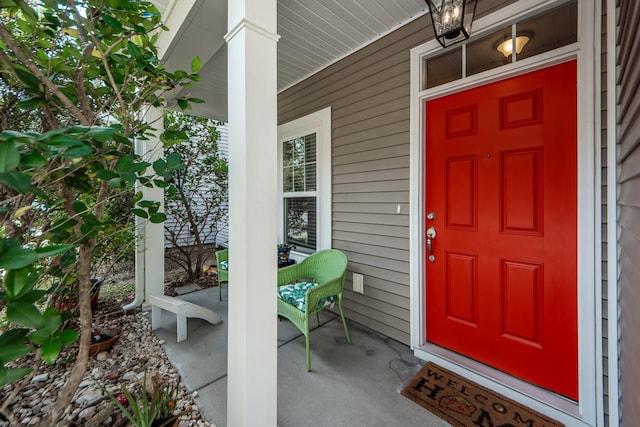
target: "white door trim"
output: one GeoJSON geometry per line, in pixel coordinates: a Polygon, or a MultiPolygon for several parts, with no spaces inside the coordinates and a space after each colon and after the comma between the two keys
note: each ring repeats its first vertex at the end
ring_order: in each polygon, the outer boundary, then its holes
{"type": "MultiPolygon", "coordinates": [[[[602,372],[598,360],[601,338],[596,327],[601,318],[600,304],[596,297],[598,293],[601,236],[597,233],[600,217],[599,194],[601,187],[599,165],[600,138],[596,131],[596,114],[600,93],[596,93],[595,62],[600,60],[599,53],[599,26],[594,2],[578,2],[578,42],[574,44],[508,65],[427,90],[421,90],[421,65],[425,56],[439,48],[437,41],[433,40],[411,50],[411,118],[410,137],[411,141],[410,188],[411,211],[410,232],[411,344],[416,355],[426,360],[432,360],[475,381],[571,426],[596,426],[602,410],[602,372]],[[425,246],[424,231],[424,107],[425,101],[557,64],[577,58],[578,107],[578,278],[579,403],[576,403],[436,346],[426,344],[424,273],[425,246]]],[[[474,34],[478,36],[492,31],[497,27],[561,4],[567,1],[542,1],[533,6],[530,1],[521,0],[474,22],[474,34]]]]}

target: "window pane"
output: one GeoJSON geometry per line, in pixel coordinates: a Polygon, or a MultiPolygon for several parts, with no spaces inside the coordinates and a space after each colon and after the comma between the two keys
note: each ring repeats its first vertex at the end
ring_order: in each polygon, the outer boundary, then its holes
{"type": "Polygon", "coordinates": [[[510,27],[473,42],[469,42],[466,47],[467,63],[467,76],[469,76],[494,68],[511,63],[511,57],[506,57],[501,53],[497,49],[498,44],[505,40],[511,40],[512,36],[512,31],[510,27]]]}
{"type": "Polygon", "coordinates": [[[296,247],[316,250],[316,199],[313,197],[305,197],[303,198],[286,198],[284,203],[286,216],[285,221],[285,235],[286,243],[295,245],[296,247]]]}
{"type": "Polygon", "coordinates": [[[293,191],[293,182],[294,176],[293,178],[294,171],[292,167],[284,167],[283,172],[283,191],[285,192],[289,192],[293,191]]]}
{"type": "Polygon", "coordinates": [[[446,83],[462,78],[462,52],[461,47],[450,52],[434,57],[426,59],[426,88],[431,88],[446,83]]]}
{"type": "Polygon", "coordinates": [[[523,59],[573,43],[577,42],[577,5],[575,1],[564,6],[537,17],[531,19],[517,24],[517,33],[531,36],[530,40],[519,55],[517,53],[517,59],[523,59]]]}
{"type": "Polygon", "coordinates": [[[305,191],[316,191],[316,133],[304,136],[305,144],[305,191]]]}
{"type": "Polygon", "coordinates": [[[293,172],[293,192],[300,192],[305,191],[305,186],[304,188],[305,180],[305,176],[304,178],[305,173],[304,166],[295,166],[292,168],[293,172]]]}
{"type": "Polygon", "coordinates": [[[316,191],[316,133],[302,137],[283,142],[283,192],[301,192],[316,191]]]}

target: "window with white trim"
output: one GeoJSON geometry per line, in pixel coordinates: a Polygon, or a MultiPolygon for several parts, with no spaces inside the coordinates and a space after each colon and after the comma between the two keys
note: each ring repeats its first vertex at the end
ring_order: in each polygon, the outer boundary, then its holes
{"type": "Polygon", "coordinates": [[[331,247],[331,113],[329,107],[278,127],[280,187],[280,213],[279,236],[280,242],[295,246],[294,257],[296,253],[301,256],[323,249],[331,247]]]}

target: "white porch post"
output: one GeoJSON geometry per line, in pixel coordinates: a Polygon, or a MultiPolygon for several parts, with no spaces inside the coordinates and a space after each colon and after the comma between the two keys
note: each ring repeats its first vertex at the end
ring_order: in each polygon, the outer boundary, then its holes
{"type": "MultiPolygon", "coordinates": [[[[138,293],[139,285],[138,281],[143,280],[144,297],[145,305],[148,305],[148,296],[153,295],[164,295],[164,223],[156,224],[143,219],[137,232],[142,234],[144,241],[142,254],[136,250],[136,265],[138,265],[141,257],[144,261],[144,267],[143,271],[136,270],[136,292],[138,293]]],[[[138,153],[142,155],[143,160],[151,163],[164,156],[164,149],[158,135],[163,131],[163,116],[164,110],[160,108],[149,107],[144,119],[156,129],[157,137],[144,141],[137,141],[138,153]]],[[[157,201],[161,202],[160,212],[164,212],[164,189],[159,187],[149,188],[143,186],[139,187],[143,194],[143,200],[157,201]]],[[[140,298],[136,294],[136,299],[140,298]]]]}
{"type": "Polygon", "coordinates": [[[236,0],[228,3],[228,32],[225,38],[228,44],[229,196],[229,255],[228,388],[227,418],[229,427],[275,427],[277,422],[277,306],[276,302],[277,190],[277,130],[276,47],[278,37],[276,33],[276,0],[236,0]]]}

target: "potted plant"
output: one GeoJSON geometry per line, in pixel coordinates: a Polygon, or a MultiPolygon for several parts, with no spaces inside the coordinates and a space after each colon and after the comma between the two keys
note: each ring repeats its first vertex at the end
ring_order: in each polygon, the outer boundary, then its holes
{"type": "Polygon", "coordinates": [[[180,377],[175,385],[164,383],[157,371],[154,375],[148,376],[145,370],[142,386],[141,396],[137,398],[129,391],[123,388],[122,393],[116,397],[110,393],[101,385],[101,388],[120,410],[126,419],[135,427],[156,427],[177,426],[179,417],[185,413],[184,411],[176,413],[176,407],[180,382],[180,377]]]}
{"type": "Polygon", "coordinates": [[[279,244],[278,245],[278,264],[285,264],[289,262],[290,251],[296,247],[293,244],[281,243],[279,244]]]}

